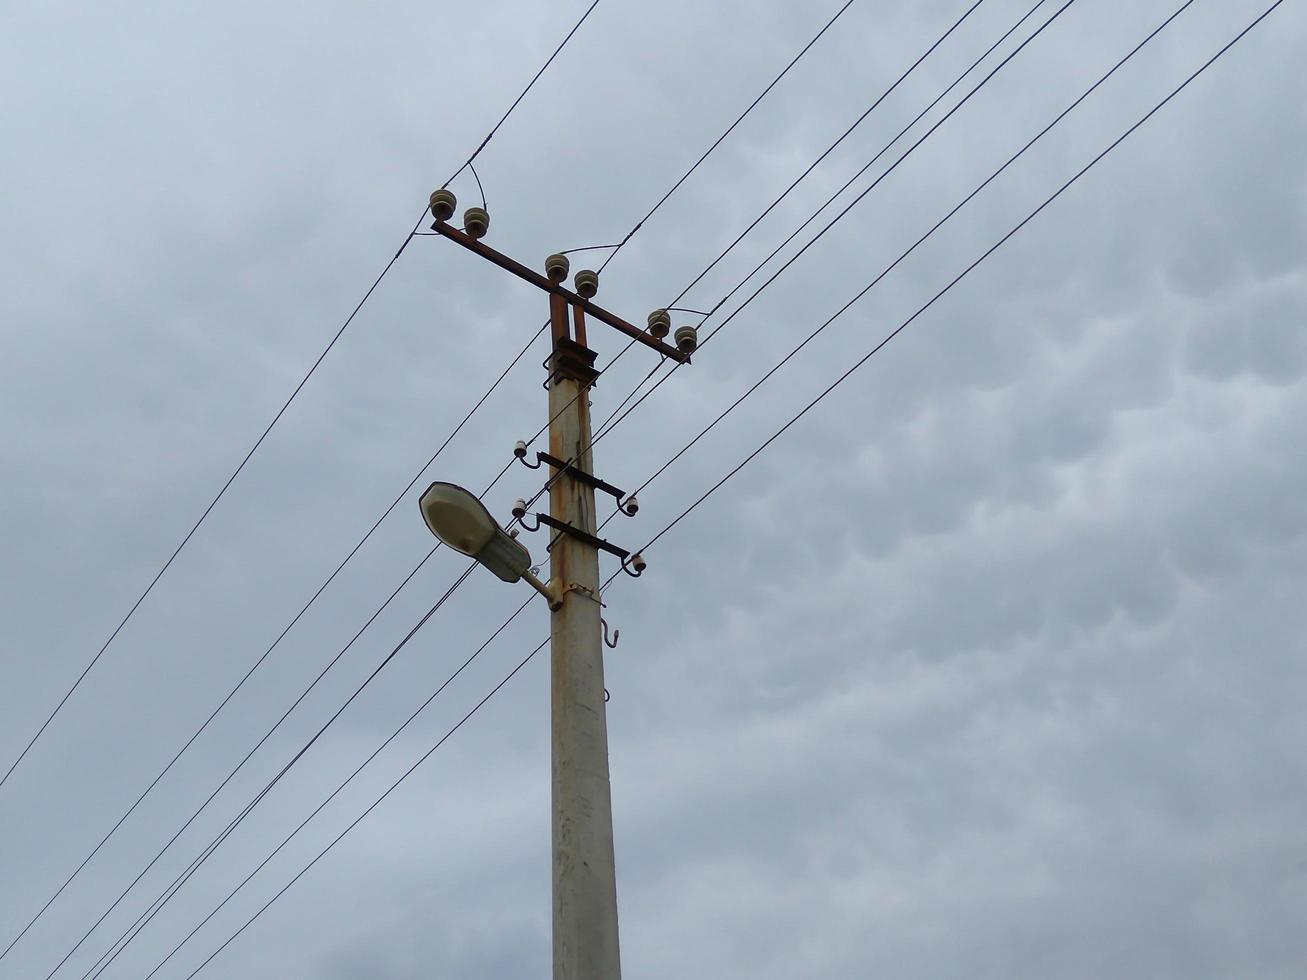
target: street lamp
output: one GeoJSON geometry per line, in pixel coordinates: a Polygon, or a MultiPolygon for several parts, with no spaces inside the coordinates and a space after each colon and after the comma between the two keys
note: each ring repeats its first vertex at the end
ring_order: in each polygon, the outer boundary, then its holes
{"type": "Polygon", "coordinates": [[[524,579],[550,600],[552,606],[557,600],[554,592],[530,572],[531,558],[528,549],[502,528],[479,499],[465,488],[446,482],[433,482],[420,498],[420,510],[430,531],[445,545],[476,560],[503,581],[512,583],[524,579]]]}

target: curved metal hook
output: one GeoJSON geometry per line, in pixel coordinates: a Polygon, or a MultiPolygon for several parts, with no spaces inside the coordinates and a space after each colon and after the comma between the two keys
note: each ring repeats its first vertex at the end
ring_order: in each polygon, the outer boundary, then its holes
{"type": "Polygon", "coordinates": [[[528,446],[525,442],[519,440],[514,449],[514,456],[521,464],[530,469],[538,469],[543,465],[538,458],[534,463],[528,462],[526,458],[528,446]]]}
{"type": "Polygon", "coordinates": [[[611,640],[609,634],[609,628],[606,620],[601,617],[601,622],[603,630],[603,638],[605,645],[612,649],[617,647],[620,634],[620,629],[614,629],[611,635],[611,640]]]}
{"type": "Polygon", "coordinates": [[[607,688],[605,686],[604,691],[604,699],[605,703],[610,702],[610,694],[607,688]]]}
{"type": "Polygon", "coordinates": [[[540,526],[539,514],[535,515],[535,521],[534,525],[527,524],[527,515],[524,515],[518,518],[518,522],[521,527],[529,532],[537,532],[540,526]]]}

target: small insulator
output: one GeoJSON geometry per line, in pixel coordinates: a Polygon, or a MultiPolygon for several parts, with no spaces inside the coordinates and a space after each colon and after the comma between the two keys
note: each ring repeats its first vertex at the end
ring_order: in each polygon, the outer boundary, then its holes
{"type": "Polygon", "coordinates": [[[437,221],[447,221],[455,212],[457,200],[453,192],[445,188],[440,188],[430,195],[429,204],[432,215],[437,221]]]}
{"type": "Polygon", "coordinates": [[[648,315],[648,330],[651,336],[660,340],[666,337],[670,331],[671,321],[669,312],[664,309],[656,309],[648,315]]]}
{"type": "Polygon", "coordinates": [[[640,553],[636,553],[631,558],[631,565],[635,572],[638,574],[642,573],[647,567],[647,563],[640,553]]]}
{"type": "Polygon", "coordinates": [[[515,457],[519,459],[523,459],[526,457],[528,449],[526,441],[518,440],[515,444],[513,452],[515,457]]]}
{"type": "Polygon", "coordinates": [[[567,255],[556,253],[548,256],[545,262],[546,277],[555,284],[563,282],[567,278],[570,268],[570,263],[567,255]]]}
{"type": "Polygon", "coordinates": [[[519,498],[514,502],[511,513],[513,517],[520,520],[527,514],[527,505],[525,499],[519,498]]]}
{"type": "Polygon", "coordinates": [[[622,510],[629,516],[635,516],[639,509],[639,503],[636,495],[631,495],[626,499],[622,505],[622,510]]]}
{"type": "Polygon", "coordinates": [[[686,354],[694,353],[698,345],[696,328],[689,325],[684,325],[676,329],[674,338],[677,349],[686,354]]]}
{"type": "Polygon", "coordinates": [[[488,212],[482,207],[470,207],[464,213],[463,220],[465,233],[474,239],[479,239],[485,236],[488,230],[490,219],[488,212]]]}
{"type": "Polygon", "coordinates": [[[598,288],[598,273],[592,270],[585,269],[577,272],[574,279],[575,291],[582,297],[588,299],[596,295],[598,288]]]}

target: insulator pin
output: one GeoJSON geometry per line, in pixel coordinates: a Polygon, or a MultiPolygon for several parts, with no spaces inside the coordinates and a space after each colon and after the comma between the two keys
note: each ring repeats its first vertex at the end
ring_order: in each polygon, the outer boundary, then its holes
{"type": "Polygon", "coordinates": [[[453,192],[445,188],[440,188],[430,194],[429,205],[432,216],[438,221],[446,221],[454,215],[457,204],[457,199],[453,192]]]}
{"type": "Polygon", "coordinates": [[[598,273],[592,270],[584,269],[577,272],[574,279],[575,290],[577,294],[583,298],[589,299],[597,294],[599,280],[598,273]]]}
{"type": "Polygon", "coordinates": [[[648,315],[648,331],[653,338],[661,340],[667,336],[670,331],[671,321],[669,312],[664,309],[656,309],[648,315]]]}
{"type": "Polygon", "coordinates": [[[463,216],[464,230],[468,236],[474,239],[481,239],[486,235],[490,221],[490,217],[486,209],[479,207],[470,207],[465,211],[463,216]]]}
{"type": "Polygon", "coordinates": [[[566,279],[570,269],[570,262],[566,255],[559,253],[548,255],[545,263],[546,277],[555,284],[562,282],[566,279]]]}
{"type": "Polygon", "coordinates": [[[678,350],[685,354],[691,354],[698,348],[697,328],[689,325],[684,325],[677,328],[674,336],[675,344],[678,350]]]}

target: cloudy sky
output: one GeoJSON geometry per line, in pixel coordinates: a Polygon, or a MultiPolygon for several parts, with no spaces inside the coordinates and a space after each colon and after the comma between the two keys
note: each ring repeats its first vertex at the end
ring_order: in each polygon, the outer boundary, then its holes
{"type": "MultiPolygon", "coordinates": [[[[641,580],[618,577],[605,615],[622,637],[606,660],[624,973],[627,977],[1204,978],[1300,977],[1307,954],[1307,605],[1307,112],[1302,95],[1307,12],[1291,0],[653,547],[641,580]]],[[[9,4],[0,15],[0,101],[6,126],[0,387],[4,453],[0,741],[6,768],[206,506],[412,227],[430,192],[465,160],[588,4],[236,3],[9,4]]],[[[0,943],[9,944],[302,607],[543,321],[540,294],[438,238],[415,239],[175,563],[0,792],[0,943]]],[[[547,976],[550,962],[548,664],[542,653],[199,975],[327,980],[547,976]]],[[[496,246],[535,265],[553,250],[620,241],[841,5],[603,1],[478,159],[496,246]]],[[[596,448],[599,474],[630,490],[653,472],[1175,10],[1180,0],[1079,0],[1061,15],[596,448]]],[[[640,546],[1251,22],[1271,0],[1200,0],[640,495],[641,514],[604,532],[640,546]]],[[[962,0],[857,1],[605,269],[599,301],[634,321],[671,300],[963,13],[962,0]]],[[[208,729],[0,964],[0,978],[44,978],[431,548],[411,491],[208,729]]],[[[103,974],[142,978],[527,598],[479,570],[361,695],[103,974]]],[[[56,975],[82,975],[346,699],[465,567],[439,551],[56,975]]],[[[546,610],[534,603],[155,976],[184,979],[546,637],[546,610]]],[[[988,0],[681,302],[714,306],[1023,15],[1034,0],[988,0]]],[[[484,487],[546,419],[537,343],[423,477],[484,487]]],[[[1059,6],[1047,2],[824,214],[834,216],[1059,6]]],[[[633,349],[593,392],[600,419],[656,364],[633,349]]],[[[501,518],[541,477],[515,466],[485,499],[501,518]]],[[[625,342],[592,327],[602,365],[625,342]]],[[[465,205],[479,198],[467,172],[451,185],[465,205]]],[[[824,217],[783,251],[764,276],[827,223],[824,217]]]]}

